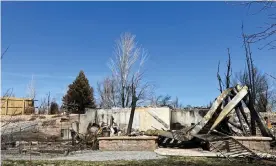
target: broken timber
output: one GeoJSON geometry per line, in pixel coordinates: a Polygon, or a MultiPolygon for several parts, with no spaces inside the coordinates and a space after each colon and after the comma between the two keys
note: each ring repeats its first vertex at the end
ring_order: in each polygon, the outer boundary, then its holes
{"type": "Polygon", "coordinates": [[[247,86],[243,86],[237,85],[238,86],[224,90],[216,99],[213,103],[210,109],[200,122],[190,127],[174,132],[162,133],[161,136],[169,138],[180,141],[190,141],[196,138],[200,135],[210,135],[213,131],[217,131],[230,136],[238,135],[239,136],[250,136],[250,133],[248,129],[251,127],[249,122],[250,118],[255,118],[254,120],[256,121],[263,137],[271,137],[274,141],[275,139],[270,129],[269,130],[264,121],[258,112],[254,109],[249,110],[246,104],[246,98],[249,97],[248,94],[249,91],[247,86]],[[230,114],[231,112],[235,113],[239,121],[240,125],[234,123],[229,119],[235,114],[230,114]],[[248,119],[246,111],[254,115],[248,119]],[[230,127],[235,127],[236,130],[234,130],[230,127]],[[248,128],[245,128],[245,124],[248,128]]]}
{"type": "Polygon", "coordinates": [[[229,120],[229,116],[231,112],[235,111],[240,123],[240,126],[235,125],[240,132],[243,136],[248,136],[248,133],[243,125],[247,125],[249,129],[251,127],[247,116],[244,110],[248,110],[255,116],[249,118],[255,118],[254,120],[256,121],[263,137],[270,137],[275,139],[272,133],[268,128],[264,120],[256,110],[254,109],[249,110],[247,106],[245,101],[248,93],[248,86],[242,86],[238,85],[235,87],[224,90],[221,94],[213,103],[211,108],[199,123],[193,126],[190,130],[186,132],[186,136],[183,136],[191,140],[195,135],[204,134],[211,134],[212,130],[217,130],[225,134],[229,135],[233,135],[233,133],[229,133],[222,131],[222,122],[226,121],[232,123],[229,120]],[[224,102],[226,105],[224,106],[224,102]]]}
{"type": "Polygon", "coordinates": [[[225,98],[229,95],[232,89],[233,88],[231,88],[223,91],[219,97],[215,100],[210,109],[200,122],[192,128],[191,132],[190,130],[191,135],[195,135],[202,131],[202,134],[206,134],[205,133],[203,130],[205,126],[206,128],[206,130],[209,131],[209,125],[207,125],[212,119],[213,116],[218,109],[222,103],[225,98]]]}
{"type": "Polygon", "coordinates": [[[248,92],[248,89],[245,85],[241,90],[224,108],[217,119],[216,120],[212,126],[209,132],[216,128],[219,123],[232,111],[235,107],[245,96],[248,92]]]}

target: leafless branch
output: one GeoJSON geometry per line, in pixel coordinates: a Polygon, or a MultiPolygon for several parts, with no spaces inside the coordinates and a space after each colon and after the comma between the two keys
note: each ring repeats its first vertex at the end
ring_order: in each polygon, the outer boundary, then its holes
{"type": "Polygon", "coordinates": [[[225,75],[225,87],[223,82],[222,80],[219,71],[220,73],[219,69],[220,71],[220,61],[218,64],[217,77],[219,84],[219,89],[222,94],[223,88],[223,87],[228,88],[230,88],[231,82],[232,71],[231,62],[231,57],[229,47],[227,50],[228,56],[227,67],[227,71],[225,75]]]}
{"type": "Polygon", "coordinates": [[[35,84],[33,76],[32,77],[32,78],[28,85],[27,86],[27,97],[32,98],[30,99],[35,99],[36,95],[36,93],[35,84]]]}
{"type": "Polygon", "coordinates": [[[10,46],[9,45],[1,55],[1,59],[2,59],[4,55],[5,55],[8,50],[10,46]]]}
{"type": "MultiPolygon", "coordinates": [[[[256,43],[261,41],[265,41],[269,42],[265,44],[258,49],[263,49],[267,47],[271,50],[276,48],[275,38],[276,30],[276,22],[275,24],[276,17],[276,13],[271,13],[273,14],[268,14],[267,18],[271,20],[268,20],[271,22],[272,20],[272,23],[266,23],[265,22],[266,26],[261,28],[263,29],[259,32],[254,33],[247,36],[246,37],[248,42],[251,43],[256,43]]],[[[256,5],[254,4],[258,5],[259,9],[258,8],[257,12],[254,12],[253,15],[258,14],[261,12],[270,10],[275,12],[276,4],[275,2],[271,1],[267,0],[269,1],[262,1],[244,2],[243,5],[246,5],[244,6],[248,7],[248,11],[251,10],[251,6],[256,5]]]]}
{"type": "Polygon", "coordinates": [[[276,80],[276,77],[273,76],[267,73],[264,73],[267,75],[275,80],[276,80]]]}
{"type": "Polygon", "coordinates": [[[14,95],[13,92],[13,88],[9,88],[2,96],[6,98],[12,97],[14,95]]]}
{"type": "Polygon", "coordinates": [[[128,33],[123,33],[120,37],[120,39],[116,41],[116,46],[115,44],[114,52],[115,58],[110,60],[109,67],[111,70],[114,78],[116,78],[117,87],[119,92],[121,107],[127,107],[131,106],[132,90],[135,86],[136,91],[141,89],[141,93],[137,92],[137,97],[141,97],[144,91],[141,85],[141,81],[143,76],[144,71],[142,69],[147,58],[147,53],[140,45],[139,47],[135,39],[135,35],[128,33]]]}
{"type": "Polygon", "coordinates": [[[223,85],[221,77],[219,73],[220,65],[220,60],[218,63],[217,76],[217,77],[219,84],[219,90],[222,94],[223,89],[222,86],[222,83],[223,85]]]}
{"type": "Polygon", "coordinates": [[[97,89],[101,99],[100,100],[100,106],[103,108],[109,108],[117,106],[117,102],[116,97],[117,90],[116,86],[115,79],[107,77],[107,78],[104,79],[103,82],[98,82],[97,85],[97,89]]]}
{"type": "Polygon", "coordinates": [[[228,54],[227,69],[227,73],[225,77],[226,79],[226,88],[230,88],[230,83],[232,82],[230,82],[232,74],[231,61],[231,57],[229,47],[227,50],[228,54]]]}
{"type": "Polygon", "coordinates": [[[120,39],[116,41],[116,44],[114,50],[115,58],[110,60],[109,66],[112,72],[113,77],[116,78],[117,88],[118,88],[119,96],[120,106],[124,108],[127,107],[131,107],[131,111],[128,129],[128,134],[130,134],[132,124],[134,115],[134,112],[138,102],[143,101],[146,97],[148,93],[148,90],[151,85],[143,80],[144,76],[144,71],[142,70],[147,59],[148,55],[146,51],[140,46],[139,47],[135,40],[135,36],[130,33],[123,33],[120,37],[120,39]]]}
{"type": "Polygon", "coordinates": [[[270,0],[267,0],[263,1],[253,1],[243,2],[240,4],[248,8],[248,13],[251,9],[251,6],[255,5],[255,4],[259,6],[261,7],[257,9],[258,10],[253,12],[250,14],[254,15],[264,11],[268,9],[272,9],[275,8],[274,2],[270,0]]]}
{"type": "MultiPolygon", "coordinates": [[[[14,95],[13,92],[13,88],[10,88],[3,94],[2,99],[3,99],[5,100],[1,100],[1,108],[4,104],[5,106],[5,104],[10,98],[11,97],[14,95]]],[[[17,110],[17,108],[15,111],[11,113],[10,118],[7,122],[2,125],[2,127],[6,126],[7,125],[13,121],[13,116],[16,114],[17,110]]]]}

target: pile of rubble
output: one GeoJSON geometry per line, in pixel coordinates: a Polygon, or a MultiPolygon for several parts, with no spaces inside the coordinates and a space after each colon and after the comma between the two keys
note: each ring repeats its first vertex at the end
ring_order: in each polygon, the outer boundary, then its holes
{"type": "MultiPolygon", "coordinates": [[[[218,151],[222,156],[227,157],[231,156],[234,157],[248,157],[261,158],[262,156],[257,153],[258,148],[263,150],[265,146],[263,145],[273,145],[275,138],[271,131],[264,120],[260,115],[259,112],[249,105],[250,99],[249,91],[247,86],[243,86],[237,85],[236,87],[230,88],[223,91],[216,99],[207,113],[199,123],[183,129],[174,131],[151,131],[146,134],[151,135],[159,135],[159,145],[163,147],[171,147],[190,148],[201,147],[204,149],[212,151],[218,151]],[[254,131],[255,125],[252,125],[252,122],[257,124],[258,130],[261,136],[256,137],[254,131]],[[251,148],[252,144],[254,144],[255,149],[251,148]],[[264,143],[257,146],[255,146],[260,143],[264,143]]],[[[267,152],[270,150],[266,148],[267,152]]]]}
{"type": "MultiPolygon", "coordinates": [[[[170,127],[157,116],[153,113],[149,111],[150,115],[166,128],[162,130],[150,130],[143,132],[133,130],[130,136],[158,136],[158,143],[159,147],[197,148],[200,147],[206,150],[219,152],[223,157],[244,157],[263,158],[264,155],[260,155],[255,149],[262,148],[264,149],[268,147],[275,141],[275,137],[267,125],[265,121],[250,103],[250,92],[247,86],[243,86],[237,85],[236,87],[230,88],[223,91],[216,99],[209,110],[201,120],[197,124],[177,130],[164,130],[170,127]],[[264,144],[260,146],[254,145],[254,148],[250,147],[250,143],[256,141],[264,144]],[[255,126],[254,123],[257,125],[260,136],[256,137],[254,130],[255,126]]],[[[51,151],[51,149],[45,149],[46,145],[51,145],[56,148],[54,150],[61,153],[82,149],[91,149],[95,150],[99,148],[98,139],[100,137],[104,137],[121,136],[126,135],[124,130],[120,129],[116,123],[114,123],[112,117],[110,125],[103,123],[89,123],[85,133],[79,133],[78,126],[74,127],[70,120],[61,118],[61,121],[68,121],[71,127],[69,132],[71,140],[67,140],[50,142],[51,141],[38,143],[37,142],[36,147],[30,148],[33,150],[35,149],[39,152],[51,151]],[[40,150],[44,148],[45,150],[40,150]]],[[[26,142],[24,143],[20,142],[18,146],[21,152],[33,146],[33,145],[26,142]]],[[[36,122],[29,122],[28,125],[36,127],[36,122]]],[[[48,124],[53,121],[47,121],[48,124]]]]}

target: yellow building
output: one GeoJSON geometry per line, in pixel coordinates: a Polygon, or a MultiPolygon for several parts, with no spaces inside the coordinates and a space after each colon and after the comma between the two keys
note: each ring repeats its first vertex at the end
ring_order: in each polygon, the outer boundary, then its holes
{"type": "Polygon", "coordinates": [[[35,110],[34,103],[35,100],[29,98],[25,98],[7,97],[2,97],[1,100],[1,115],[20,115],[29,114],[33,114],[35,110]]]}

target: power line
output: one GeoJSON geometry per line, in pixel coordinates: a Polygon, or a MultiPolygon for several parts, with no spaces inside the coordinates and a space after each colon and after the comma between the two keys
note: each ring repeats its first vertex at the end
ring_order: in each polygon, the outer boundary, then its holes
{"type": "Polygon", "coordinates": [[[264,73],[269,76],[275,80],[276,80],[276,77],[273,76],[267,73],[264,73]]]}
{"type": "Polygon", "coordinates": [[[2,59],[4,55],[8,50],[10,46],[9,45],[1,55],[1,59],[2,59]]]}

